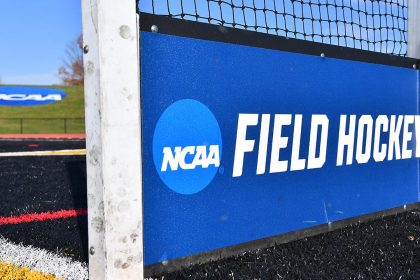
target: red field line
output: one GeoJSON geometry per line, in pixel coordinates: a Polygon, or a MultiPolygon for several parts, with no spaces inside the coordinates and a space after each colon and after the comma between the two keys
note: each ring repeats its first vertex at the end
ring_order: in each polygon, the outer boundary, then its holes
{"type": "Polygon", "coordinates": [[[80,139],[82,140],[86,138],[85,134],[0,134],[0,139],[80,139]]]}
{"type": "Polygon", "coordinates": [[[25,223],[43,221],[68,218],[80,216],[87,216],[87,210],[82,208],[78,209],[62,210],[52,212],[32,213],[6,217],[0,217],[0,225],[7,225],[25,223]]]}

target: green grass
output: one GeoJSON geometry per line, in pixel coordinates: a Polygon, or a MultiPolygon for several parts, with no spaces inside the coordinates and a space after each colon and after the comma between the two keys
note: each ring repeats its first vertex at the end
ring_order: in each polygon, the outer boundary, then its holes
{"type": "MultiPolygon", "coordinates": [[[[84,95],[82,86],[76,86],[64,87],[58,86],[54,88],[62,90],[66,93],[66,97],[61,101],[45,105],[33,106],[12,107],[4,106],[0,106],[0,134],[13,133],[21,133],[21,122],[23,125],[23,133],[64,133],[66,124],[68,133],[84,133],[84,95]]],[[[48,86],[42,86],[46,88],[53,88],[48,86]]]]}

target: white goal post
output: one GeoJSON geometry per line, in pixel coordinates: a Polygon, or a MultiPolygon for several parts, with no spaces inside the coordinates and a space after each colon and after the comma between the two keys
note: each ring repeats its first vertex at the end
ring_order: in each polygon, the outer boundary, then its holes
{"type": "MultiPolygon", "coordinates": [[[[84,46],[85,97],[87,163],[89,248],[89,279],[94,280],[144,279],[143,250],[143,226],[142,165],[140,75],[140,60],[139,21],[136,9],[136,0],[82,0],[83,38],[84,46]]],[[[409,57],[420,58],[420,0],[408,0],[408,40],[407,53],[409,57]]]]}
{"type": "Polygon", "coordinates": [[[82,0],[83,38],[84,46],[85,97],[87,163],[89,246],[89,276],[90,280],[105,279],[113,280],[124,279],[143,279],[143,239],[141,139],[141,126],[139,38],[139,28],[135,0],[82,0]]]}
{"type": "Polygon", "coordinates": [[[420,59],[420,0],[408,0],[408,46],[407,53],[408,57],[416,58],[420,59]]]}

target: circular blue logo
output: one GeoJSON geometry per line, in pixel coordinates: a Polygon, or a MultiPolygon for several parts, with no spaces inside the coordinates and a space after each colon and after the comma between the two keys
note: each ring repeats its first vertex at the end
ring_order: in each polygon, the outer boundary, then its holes
{"type": "Polygon", "coordinates": [[[193,194],[202,190],[210,184],[217,172],[220,164],[222,149],[222,139],[220,129],[217,121],[212,112],[203,104],[195,100],[189,99],[184,99],[176,102],[169,106],[163,113],[157,123],[153,138],[153,158],[156,169],[161,179],[169,188],[178,193],[183,194],[193,194]]]}

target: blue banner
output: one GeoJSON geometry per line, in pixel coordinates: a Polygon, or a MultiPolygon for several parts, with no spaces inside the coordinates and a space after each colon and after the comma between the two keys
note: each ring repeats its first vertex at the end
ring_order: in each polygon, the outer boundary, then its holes
{"type": "Polygon", "coordinates": [[[141,75],[142,97],[145,265],[151,264],[323,224],[419,201],[418,158],[420,154],[420,146],[416,145],[416,138],[420,136],[420,119],[418,115],[418,70],[361,62],[329,58],[145,32],[141,32],[141,75]]]}
{"type": "Polygon", "coordinates": [[[0,106],[34,106],[48,104],[60,101],[67,95],[63,91],[55,89],[34,87],[3,86],[0,89],[0,106]]]}

